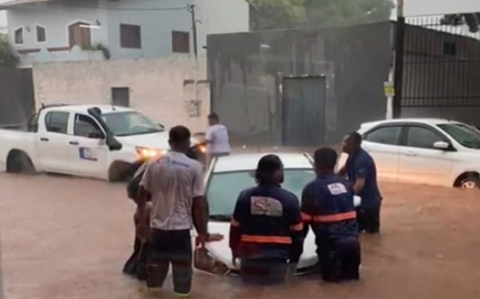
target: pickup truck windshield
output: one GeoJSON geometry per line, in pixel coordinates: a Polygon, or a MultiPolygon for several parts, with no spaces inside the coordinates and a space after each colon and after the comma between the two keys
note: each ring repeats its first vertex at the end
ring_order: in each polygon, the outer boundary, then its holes
{"type": "MultiPolygon", "coordinates": [[[[246,188],[255,186],[254,171],[239,171],[235,172],[217,173],[212,176],[206,190],[207,198],[209,203],[210,219],[221,221],[230,221],[239,193],[246,188]]],[[[292,192],[300,199],[302,191],[306,184],[313,180],[315,176],[313,169],[284,169],[284,182],[281,187],[292,192]]]]}
{"type": "Polygon", "coordinates": [[[449,135],[462,145],[468,148],[476,149],[480,149],[480,132],[476,129],[465,124],[443,124],[438,126],[449,135]]]}
{"type": "Polygon", "coordinates": [[[119,136],[126,136],[146,134],[161,132],[165,131],[161,126],[140,113],[133,111],[129,111],[127,112],[117,112],[104,114],[101,116],[114,135],[119,136]]]}

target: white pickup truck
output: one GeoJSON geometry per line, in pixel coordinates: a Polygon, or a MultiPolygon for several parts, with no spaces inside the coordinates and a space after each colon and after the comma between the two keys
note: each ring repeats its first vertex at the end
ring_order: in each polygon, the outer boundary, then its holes
{"type": "MultiPolygon", "coordinates": [[[[47,172],[102,179],[110,181],[119,181],[127,178],[131,164],[141,159],[147,159],[161,154],[169,150],[168,135],[164,126],[150,119],[133,109],[113,106],[75,105],[54,105],[42,107],[37,114],[32,117],[28,125],[24,126],[8,126],[0,127],[0,167],[11,173],[28,172],[47,172]]],[[[191,150],[196,156],[204,152],[204,147],[192,138],[192,146],[191,150]]]]}

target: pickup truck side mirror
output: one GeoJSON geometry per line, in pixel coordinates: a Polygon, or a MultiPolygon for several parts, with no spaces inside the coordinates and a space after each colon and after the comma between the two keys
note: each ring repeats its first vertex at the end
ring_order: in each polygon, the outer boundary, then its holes
{"type": "Polygon", "coordinates": [[[122,149],[122,144],[118,141],[116,139],[113,135],[107,135],[106,139],[106,143],[107,145],[111,151],[118,151],[122,149]]]}

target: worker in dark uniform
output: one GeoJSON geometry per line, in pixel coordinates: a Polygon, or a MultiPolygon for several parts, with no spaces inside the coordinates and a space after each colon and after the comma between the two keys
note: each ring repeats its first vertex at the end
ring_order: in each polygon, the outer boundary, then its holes
{"type": "Polygon", "coordinates": [[[359,279],[359,267],[361,260],[361,254],[356,217],[353,188],[349,182],[334,173],[334,169],[337,159],[337,154],[332,148],[323,148],[316,151],[314,156],[315,170],[318,177],[303,189],[301,205],[302,218],[304,222],[304,236],[308,233],[309,226],[314,231],[316,238],[317,251],[322,279],[327,282],[335,282],[359,279]]]}
{"type": "Polygon", "coordinates": [[[247,283],[267,285],[278,284],[285,282],[286,277],[295,273],[299,258],[303,250],[303,229],[298,198],[292,193],[280,187],[283,180],[283,164],[277,155],[266,155],[259,161],[255,176],[258,186],[244,190],[239,196],[235,208],[230,230],[230,245],[235,265],[237,259],[241,259],[240,272],[243,282],[247,283]]]}
{"type": "Polygon", "coordinates": [[[346,136],[343,141],[343,152],[349,155],[345,165],[339,172],[339,175],[347,178],[353,185],[354,191],[356,195],[360,196],[362,200],[361,205],[357,210],[358,221],[359,225],[359,231],[371,234],[376,234],[380,232],[380,210],[382,198],[378,186],[377,179],[376,166],[374,160],[366,151],[361,148],[362,138],[360,134],[355,132],[346,136]]]}

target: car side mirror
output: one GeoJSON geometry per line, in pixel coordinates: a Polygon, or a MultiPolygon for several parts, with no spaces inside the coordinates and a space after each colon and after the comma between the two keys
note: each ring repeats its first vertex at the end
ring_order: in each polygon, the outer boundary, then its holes
{"type": "Polygon", "coordinates": [[[444,150],[449,150],[451,149],[451,145],[448,143],[444,141],[438,141],[433,144],[433,146],[435,149],[444,150]]]}

